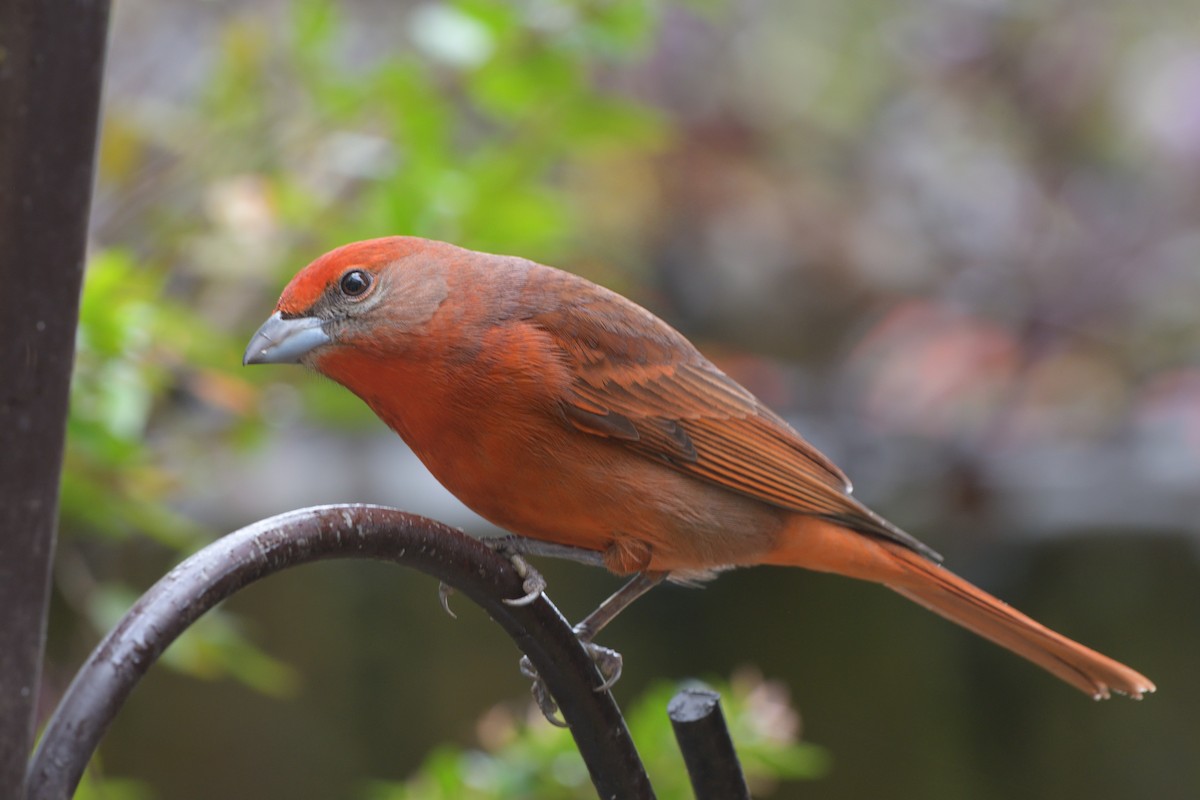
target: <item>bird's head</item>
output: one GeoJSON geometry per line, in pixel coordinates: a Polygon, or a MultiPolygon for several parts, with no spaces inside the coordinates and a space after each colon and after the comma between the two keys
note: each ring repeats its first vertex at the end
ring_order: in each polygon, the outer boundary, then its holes
{"type": "Polygon", "coordinates": [[[300,363],[319,369],[323,359],[342,348],[353,348],[359,352],[393,352],[427,325],[447,296],[446,268],[461,251],[449,245],[411,237],[391,237],[352,243],[326,253],[301,270],[284,289],[274,312],[253,336],[244,354],[243,364],[300,363]]]}

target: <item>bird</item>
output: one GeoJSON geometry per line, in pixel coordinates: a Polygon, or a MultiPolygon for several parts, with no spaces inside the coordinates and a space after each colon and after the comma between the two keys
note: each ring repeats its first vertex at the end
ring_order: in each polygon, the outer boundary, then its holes
{"type": "MultiPolygon", "coordinates": [[[[1139,672],[1049,629],[950,571],[935,551],[853,498],[848,477],[782,418],[716,366],[677,330],[635,302],[582,277],[522,258],[488,254],[414,236],[392,236],[349,243],[322,255],[296,274],[246,348],[244,364],[301,364],[352,391],[398,434],[444,487],[480,516],[526,541],[578,554],[632,580],[614,612],[663,579],[699,583],[731,568],[772,565],[832,573],[882,585],[1030,661],[1097,700],[1116,692],[1139,700],[1157,687],[1139,672]]],[[[608,620],[602,617],[587,632],[588,638],[608,620]]]]}

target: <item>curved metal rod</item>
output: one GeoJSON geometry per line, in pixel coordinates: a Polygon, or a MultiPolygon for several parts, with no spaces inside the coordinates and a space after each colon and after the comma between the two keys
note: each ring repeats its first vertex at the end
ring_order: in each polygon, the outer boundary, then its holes
{"type": "Polygon", "coordinates": [[[298,510],[258,522],[218,540],[178,565],[146,592],[94,650],[73,681],[48,724],[26,773],[25,800],[67,800],[73,793],[101,737],[141,677],[175,638],[210,608],[252,582],[289,567],[330,558],[367,558],[384,560],[419,569],[454,587],[486,610],[532,661],[559,706],[601,798],[653,798],[653,790],[612,695],[602,689],[603,679],[564,618],[545,596],[524,607],[507,606],[501,599],[523,596],[522,581],[509,561],[459,531],[428,519],[385,507],[365,505],[335,505],[298,510]]]}

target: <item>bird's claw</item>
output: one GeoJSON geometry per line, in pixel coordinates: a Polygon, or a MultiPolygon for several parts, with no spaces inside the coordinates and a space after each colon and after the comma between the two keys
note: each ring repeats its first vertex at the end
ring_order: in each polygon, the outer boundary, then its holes
{"type": "MultiPolygon", "coordinates": [[[[528,657],[524,656],[520,659],[519,668],[521,674],[532,681],[531,694],[539,709],[548,722],[558,727],[569,727],[559,714],[559,707],[551,695],[546,685],[528,657]]],[[[624,660],[618,651],[589,642],[580,642],[588,653],[603,679],[602,683],[593,690],[599,693],[609,691],[620,678],[624,660]]]]}
{"type": "MultiPolygon", "coordinates": [[[[501,599],[506,604],[512,606],[526,606],[536,601],[544,592],[547,587],[547,582],[543,575],[525,560],[523,556],[512,551],[503,541],[491,547],[506,556],[523,581],[522,587],[525,594],[520,597],[511,599],[501,599]]],[[[446,613],[457,620],[457,615],[450,609],[449,600],[456,590],[444,582],[439,582],[438,594],[440,604],[446,613]]]]}
{"type": "Polygon", "coordinates": [[[536,601],[544,592],[547,586],[544,576],[527,562],[519,553],[508,553],[508,557],[514,568],[523,580],[522,586],[525,594],[519,598],[503,599],[504,603],[510,606],[526,606],[536,601]]]}
{"type": "Polygon", "coordinates": [[[456,592],[455,588],[443,582],[439,582],[438,591],[439,603],[445,612],[454,619],[457,619],[457,615],[451,609],[449,603],[449,598],[456,592]]]}
{"type": "Polygon", "coordinates": [[[604,680],[602,684],[593,690],[599,693],[609,691],[621,677],[623,666],[623,658],[620,653],[612,649],[589,642],[582,642],[604,680]]]}
{"type": "Polygon", "coordinates": [[[550,693],[547,686],[533,666],[528,656],[522,656],[519,663],[519,669],[522,675],[531,680],[531,694],[537,706],[547,721],[556,727],[567,728],[568,724],[560,717],[558,705],[550,693]]]}

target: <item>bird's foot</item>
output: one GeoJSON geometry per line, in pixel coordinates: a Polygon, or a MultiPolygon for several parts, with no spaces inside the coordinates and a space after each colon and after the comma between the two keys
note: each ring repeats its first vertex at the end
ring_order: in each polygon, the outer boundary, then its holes
{"type": "Polygon", "coordinates": [[[522,675],[531,680],[531,694],[537,706],[547,721],[554,726],[564,728],[568,727],[567,723],[560,717],[558,705],[551,695],[545,683],[535,668],[528,656],[522,656],[519,662],[519,669],[522,675]]]}
{"type": "MultiPolygon", "coordinates": [[[[523,555],[512,551],[507,540],[499,540],[495,543],[486,542],[488,546],[498,553],[504,555],[522,580],[521,587],[524,591],[524,595],[501,600],[510,606],[526,606],[539,598],[546,590],[546,578],[524,559],[523,555]]],[[[438,602],[442,604],[442,609],[456,620],[459,616],[450,610],[450,598],[455,592],[455,588],[444,582],[438,582],[438,602]]]]}
{"type": "Polygon", "coordinates": [[[534,602],[543,594],[547,586],[546,580],[542,574],[531,565],[519,554],[514,553],[509,555],[509,559],[517,573],[523,580],[522,587],[525,593],[522,597],[502,600],[506,604],[512,606],[524,606],[534,602]]]}
{"type": "MultiPolygon", "coordinates": [[[[511,599],[501,599],[506,604],[512,606],[525,606],[537,600],[544,592],[547,586],[544,576],[524,559],[523,555],[512,546],[512,540],[517,537],[507,537],[503,539],[483,540],[492,550],[506,556],[523,581],[523,590],[525,594],[520,597],[511,599]]],[[[449,599],[457,590],[444,582],[439,582],[438,592],[439,602],[444,611],[457,620],[457,616],[450,608],[449,599]]]]}
{"type": "Polygon", "coordinates": [[[507,557],[511,564],[523,581],[522,587],[525,594],[520,597],[501,600],[506,604],[512,606],[525,606],[532,603],[542,596],[547,586],[547,582],[543,575],[525,560],[514,541],[517,537],[505,537],[492,540],[483,540],[486,545],[496,552],[507,557]]]}
{"type": "Polygon", "coordinates": [[[602,684],[594,689],[598,693],[609,691],[621,677],[623,666],[623,657],[618,651],[589,642],[584,641],[583,644],[604,680],[602,684]]]}
{"type": "MultiPolygon", "coordinates": [[[[543,716],[553,725],[560,727],[568,727],[559,714],[559,708],[541,677],[527,656],[523,656],[519,663],[520,673],[532,681],[531,694],[543,716]]],[[[620,678],[623,666],[623,658],[618,651],[586,641],[581,641],[603,679],[602,683],[593,690],[597,692],[604,692],[610,690],[620,678]]]]}

